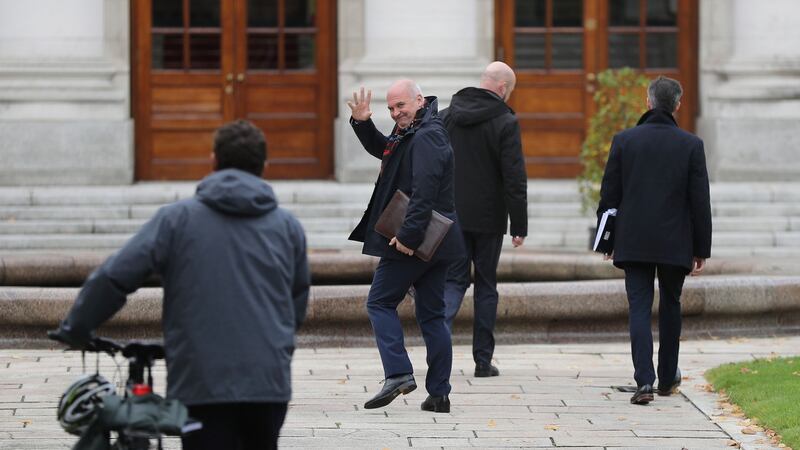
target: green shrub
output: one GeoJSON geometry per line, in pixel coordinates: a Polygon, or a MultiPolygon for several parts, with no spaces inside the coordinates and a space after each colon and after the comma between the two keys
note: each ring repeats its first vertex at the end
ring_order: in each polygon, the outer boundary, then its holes
{"type": "Polygon", "coordinates": [[[630,68],[609,69],[597,74],[598,88],[594,95],[596,111],[591,118],[586,138],[583,143],[580,158],[584,170],[578,177],[579,187],[584,212],[595,210],[599,201],[601,183],[613,136],[620,131],[634,126],[646,108],[646,89],[649,83],[649,78],[630,68]]]}

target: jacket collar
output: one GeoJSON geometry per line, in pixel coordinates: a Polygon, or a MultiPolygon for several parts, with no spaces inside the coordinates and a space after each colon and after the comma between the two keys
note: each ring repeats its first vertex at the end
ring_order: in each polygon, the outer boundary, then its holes
{"type": "Polygon", "coordinates": [[[423,107],[417,111],[416,116],[410,127],[405,134],[407,136],[414,133],[425,123],[438,116],[438,100],[436,96],[427,96],[423,107]]]}
{"type": "Polygon", "coordinates": [[[677,127],[678,125],[671,113],[664,109],[659,108],[655,108],[648,111],[643,115],[641,117],[637,123],[637,125],[648,124],[664,124],[677,127]]]}

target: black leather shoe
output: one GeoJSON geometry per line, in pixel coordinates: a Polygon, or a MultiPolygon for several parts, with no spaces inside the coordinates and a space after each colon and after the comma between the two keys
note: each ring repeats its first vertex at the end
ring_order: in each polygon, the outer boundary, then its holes
{"type": "Polygon", "coordinates": [[[475,367],[474,376],[477,377],[490,377],[499,376],[499,372],[498,368],[493,365],[489,364],[482,363],[478,363],[475,367]]]}
{"type": "Polygon", "coordinates": [[[630,401],[633,404],[644,405],[654,400],[652,385],[647,384],[647,385],[640,386],[631,398],[630,401]]]}
{"type": "Polygon", "coordinates": [[[663,396],[668,396],[674,393],[677,393],[677,389],[680,385],[682,380],[681,372],[679,368],[676,368],[676,373],[672,383],[668,385],[663,384],[659,378],[659,382],[657,390],[658,395],[663,396]]]}
{"type": "Polygon", "coordinates": [[[414,379],[413,375],[407,374],[392,377],[385,379],[383,387],[377,395],[364,404],[364,409],[372,409],[385,406],[392,402],[395,398],[401,394],[405,395],[415,390],[417,386],[414,379]]]}
{"type": "Polygon", "coordinates": [[[421,409],[424,411],[429,411],[437,413],[450,413],[450,402],[448,396],[446,395],[438,397],[431,396],[429,395],[426,399],[421,405],[421,409]]]}

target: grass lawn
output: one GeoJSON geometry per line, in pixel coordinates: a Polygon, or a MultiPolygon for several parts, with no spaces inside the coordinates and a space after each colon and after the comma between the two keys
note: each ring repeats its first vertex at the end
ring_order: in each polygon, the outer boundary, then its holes
{"type": "Polygon", "coordinates": [[[777,432],[781,437],[784,444],[794,449],[800,449],[800,356],[789,358],[780,358],[760,360],[743,363],[728,364],[709,370],[704,374],[717,391],[722,391],[729,396],[730,402],[739,406],[745,414],[759,425],[777,432]]]}

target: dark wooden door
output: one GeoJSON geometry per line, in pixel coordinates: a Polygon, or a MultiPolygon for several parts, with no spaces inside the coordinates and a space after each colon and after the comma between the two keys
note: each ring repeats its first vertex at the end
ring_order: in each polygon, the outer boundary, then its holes
{"type": "MultiPolygon", "coordinates": [[[[607,68],[634,67],[649,76],[662,74],[682,81],[685,92],[678,120],[683,129],[693,130],[696,112],[697,60],[697,0],[496,0],[496,57],[509,63],[517,72],[517,87],[511,98],[511,104],[520,119],[523,145],[529,178],[558,178],[575,177],[582,169],[578,158],[590,116],[594,110],[593,94],[596,88],[596,73],[607,68]]],[[[646,109],[643,91],[642,110],[646,109]]]]}
{"type": "Polygon", "coordinates": [[[335,0],[143,0],[133,2],[134,86],[137,179],[194,180],[209,173],[214,129],[236,118],[251,120],[265,132],[268,142],[269,164],[264,175],[270,178],[326,178],[332,174],[335,67],[335,0]]]}

